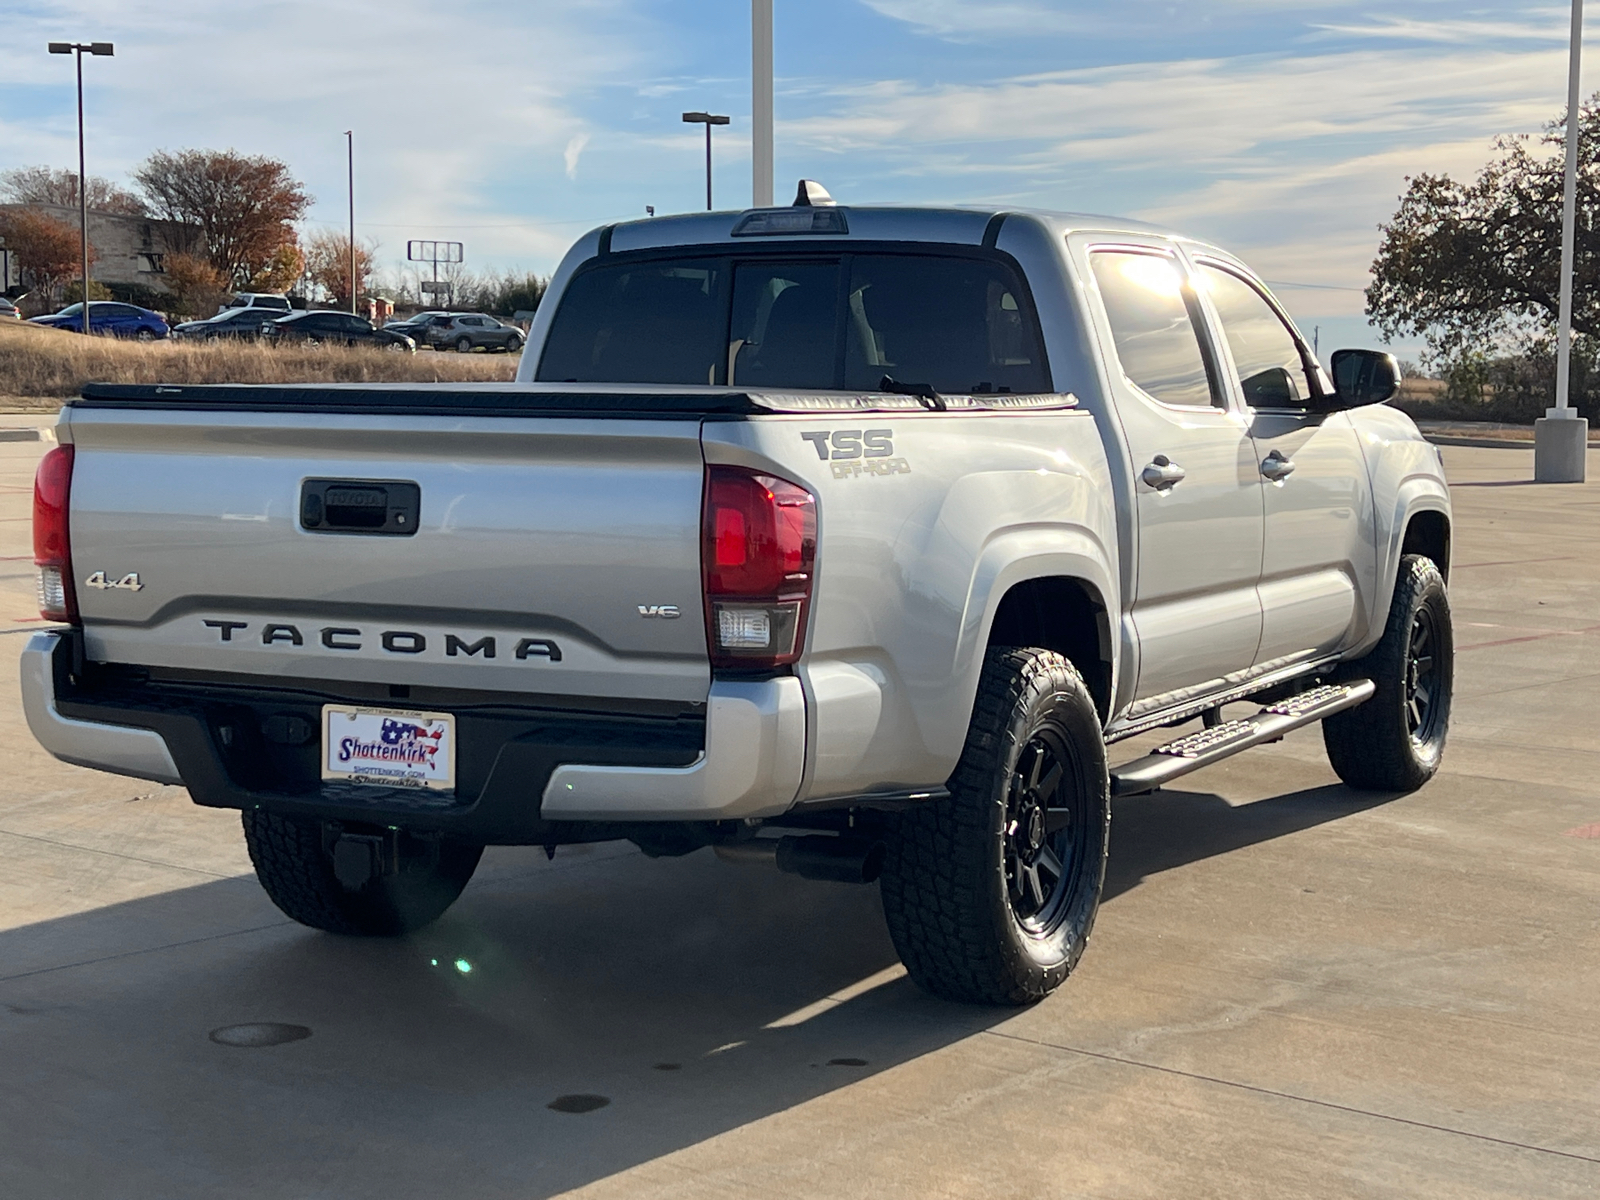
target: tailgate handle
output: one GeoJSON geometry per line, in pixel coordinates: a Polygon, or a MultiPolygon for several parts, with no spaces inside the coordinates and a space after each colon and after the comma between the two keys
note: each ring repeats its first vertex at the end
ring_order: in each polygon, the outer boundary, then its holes
{"type": "Polygon", "coordinates": [[[411,536],[417,531],[420,514],[420,486],[414,482],[397,480],[362,480],[308,479],[303,482],[300,500],[300,526],[309,532],[393,536],[411,536]]]}

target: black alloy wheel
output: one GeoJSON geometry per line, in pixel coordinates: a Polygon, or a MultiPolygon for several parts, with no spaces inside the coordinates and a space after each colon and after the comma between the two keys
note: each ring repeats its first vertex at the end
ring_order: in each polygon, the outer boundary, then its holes
{"type": "Polygon", "coordinates": [[[1086,794],[1069,784],[1069,775],[1076,775],[1069,750],[1055,729],[1043,729],[1033,736],[1018,757],[1008,791],[1003,838],[1003,858],[1011,910],[1022,927],[1034,936],[1049,936],[1064,916],[1064,901],[1073,893],[1076,874],[1083,865],[1074,843],[1074,825],[1086,821],[1086,794]]]}
{"type": "Polygon", "coordinates": [[[1433,615],[1428,608],[1419,608],[1414,616],[1408,641],[1405,688],[1405,700],[1408,732],[1413,740],[1423,743],[1431,741],[1439,708],[1434,702],[1434,694],[1438,686],[1434,650],[1437,639],[1433,615]]]}
{"type": "Polygon", "coordinates": [[[901,814],[889,839],[880,885],[888,932],[913,981],[932,994],[959,1002],[1007,1005],[1032,1004],[1064,982],[1084,950],[1098,908],[1109,843],[1110,794],[1099,710],[1075,666],[1057,652],[1035,647],[991,647],[986,654],[966,741],[945,796],[914,805],[901,814]]]}
{"type": "Polygon", "coordinates": [[[1324,741],[1332,767],[1344,783],[1357,789],[1403,793],[1417,790],[1438,771],[1447,737],[1453,687],[1453,629],[1443,575],[1429,558],[1410,554],[1401,560],[1384,634],[1366,658],[1343,665],[1336,678],[1342,681],[1369,679],[1377,686],[1370,700],[1323,721],[1324,741]]]}

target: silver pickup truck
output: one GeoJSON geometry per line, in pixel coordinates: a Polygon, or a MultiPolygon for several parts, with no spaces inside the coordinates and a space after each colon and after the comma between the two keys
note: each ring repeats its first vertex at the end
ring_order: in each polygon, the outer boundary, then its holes
{"type": "Polygon", "coordinates": [[[1451,699],[1450,500],[1437,451],[1393,408],[1395,362],[1370,350],[1335,353],[1329,378],[1261,280],[1226,251],[1131,221],[1040,212],[834,206],[813,185],[795,206],[619,223],[582,237],[556,272],[514,384],[463,386],[91,386],[64,410],[37,479],[35,539],[43,614],[61,625],[32,637],[21,664],[27,718],[37,739],[61,760],[185,786],[198,804],[238,809],[262,886],[291,918],[339,934],[397,935],[436,918],[458,897],[487,844],[545,846],[628,838],[654,857],[705,849],[820,879],[879,883],[888,927],[911,976],[930,992],[966,1001],[1026,1004],[1059,986],[1081,954],[1098,908],[1114,796],[1140,792],[1319,720],[1333,768],[1349,786],[1403,793],[1425,783],[1440,764],[1451,699]],[[1147,753],[1115,755],[1118,741],[1189,722],[1147,753]]]}

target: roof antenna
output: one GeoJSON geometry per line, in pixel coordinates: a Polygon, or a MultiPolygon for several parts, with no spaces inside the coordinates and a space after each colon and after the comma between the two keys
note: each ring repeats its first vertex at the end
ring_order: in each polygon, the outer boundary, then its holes
{"type": "Polygon", "coordinates": [[[836,202],[822,185],[812,180],[800,179],[794,207],[811,207],[836,206],[836,202]]]}

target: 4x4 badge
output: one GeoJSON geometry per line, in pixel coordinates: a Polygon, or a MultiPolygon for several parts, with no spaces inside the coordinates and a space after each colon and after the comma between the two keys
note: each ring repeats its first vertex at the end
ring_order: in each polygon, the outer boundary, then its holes
{"type": "Polygon", "coordinates": [[[95,571],[85,581],[86,586],[97,589],[106,590],[116,589],[136,592],[142,590],[143,586],[138,573],[127,573],[119,579],[111,580],[105,571],[95,571]]]}

